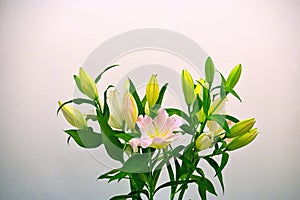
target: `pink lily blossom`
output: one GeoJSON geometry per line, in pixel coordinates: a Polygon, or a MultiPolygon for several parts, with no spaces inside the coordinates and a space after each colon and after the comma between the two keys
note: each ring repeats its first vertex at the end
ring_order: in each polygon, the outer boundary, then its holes
{"type": "Polygon", "coordinates": [[[153,119],[147,115],[143,116],[139,116],[137,120],[137,124],[140,129],[141,133],[142,133],[141,138],[132,138],[129,142],[134,152],[137,152],[139,145],[143,148],[151,147],[153,148],[160,149],[164,148],[177,139],[183,136],[179,133],[172,133],[177,129],[183,124],[183,120],[175,115],[169,117],[167,113],[164,109],[160,109],[157,116],[153,119]]]}

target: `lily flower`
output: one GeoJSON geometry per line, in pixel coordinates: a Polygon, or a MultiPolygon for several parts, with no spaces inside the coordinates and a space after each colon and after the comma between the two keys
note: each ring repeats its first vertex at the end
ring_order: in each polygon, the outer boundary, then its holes
{"type": "Polygon", "coordinates": [[[177,139],[183,136],[179,133],[173,133],[173,131],[179,128],[184,122],[178,117],[174,115],[169,117],[167,113],[164,109],[160,109],[157,116],[153,119],[148,116],[139,116],[137,122],[138,127],[139,127],[142,134],[140,138],[134,138],[129,141],[129,143],[133,149],[134,152],[137,152],[137,147],[140,146],[143,148],[151,147],[153,148],[160,149],[164,148],[177,139]]]}

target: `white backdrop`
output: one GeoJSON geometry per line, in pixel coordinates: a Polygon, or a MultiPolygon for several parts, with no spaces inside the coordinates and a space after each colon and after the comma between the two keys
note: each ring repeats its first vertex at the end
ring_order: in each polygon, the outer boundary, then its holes
{"type": "MultiPolygon", "coordinates": [[[[104,181],[96,182],[97,176],[108,169],[101,165],[88,153],[74,144],[66,145],[66,135],[60,130],[67,127],[62,116],[56,117],[57,100],[66,100],[72,98],[74,85],[72,75],[76,73],[87,57],[98,45],[115,35],[138,28],[157,28],[168,29],[185,35],[199,44],[214,60],[220,71],[226,73],[238,63],[243,63],[243,74],[237,89],[244,101],[241,105],[237,101],[227,107],[241,118],[256,116],[260,134],[254,143],[244,149],[233,152],[224,174],[226,190],[224,196],[219,192],[219,199],[234,200],[279,200],[283,199],[294,200],[299,199],[300,192],[299,151],[299,120],[300,50],[300,2],[296,0],[254,1],[196,1],[192,2],[174,1],[75,1],[16,1],[1,0],[0,5],[0,70],[1,74],[0,83],[0,122],[1,128],[0,137],[0,199],[10,200],[25,199],[58,199],[88,200],[107,199],[118,192],[127,192],[127,184],[108,184],[104,181]]],[[[193,189],[188,196],[192,199],[200,199],[193,189]]],[[[166,195],[162,192],[159,199],[165,199],[166,195]]],[[[218,198],[209,195],[210,200],[218,198]]]]}

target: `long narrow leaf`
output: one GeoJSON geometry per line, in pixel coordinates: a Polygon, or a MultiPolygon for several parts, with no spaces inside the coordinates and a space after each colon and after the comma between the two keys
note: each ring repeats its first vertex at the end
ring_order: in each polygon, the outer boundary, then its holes
{"type": "Polygon", "coordinates": [[[163,98],[168,85],[168,83],[167,83],[164,85],[163,86],[160,91],[159,94],[159,96],[156,102],[156,105],[161,105],[162,103],[163,98]]]}
{"type": "Polygon", "coordinates": [[[111,66],[110,66],[105,69],[99,74],[95,80],[95,83],[98,83],[100,80],[103,74],[108,70],[114,67],[118,66],[120,65],[116,64],[111,66]]]}
{"type": "Polygon", "coordinates": [[[88,104],[95,106],[95,105],[94,101],[86,99],[81,98],[78,98],[74,99],[67,101],[60,105],[58,109],[57,110],[57,116],[59,112],[63,106],[70,103],[74,103],[78,105],[85,103],[88,104]]]}

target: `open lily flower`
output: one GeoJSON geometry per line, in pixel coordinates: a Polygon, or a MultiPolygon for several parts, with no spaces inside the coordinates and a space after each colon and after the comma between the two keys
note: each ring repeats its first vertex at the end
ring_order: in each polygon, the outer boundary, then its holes
{"type": "Polygon", "coordinates": [[[138,127],[139,127],[142,134],[140,138],[134,138],[129,141],[129,143],[135,152],[137,152],[137,147],[140,146],[143,148],[152,147],[157,149],[161,149],[167,146],[175,140],[183,136],[179,133],[172,133],[177,129],[183,124],[183,120],[175,115],[170,117],[168,115],[166,111],[162,109],[160,109],[157,116],[153,119],[148,116],[139,116],[137,122],[138,127]]]}

